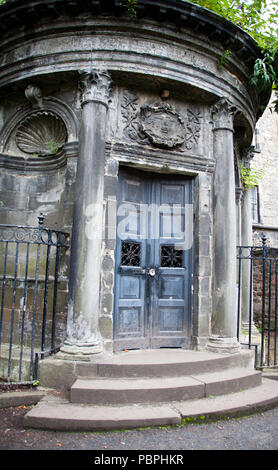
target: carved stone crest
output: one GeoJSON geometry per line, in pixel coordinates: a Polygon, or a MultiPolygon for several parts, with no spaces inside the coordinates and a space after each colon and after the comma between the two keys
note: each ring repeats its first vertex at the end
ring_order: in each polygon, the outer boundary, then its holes
{"type": "Polygon", "coordinates": [[[169,104],[162,101],[151,105],[147,104],[139,107],[138,103],[138,99],[133,93],[127,93],[124,97],[122,105],[121,104],[123,117],[126,121],[125,132],[129,138],[141,144],[150,144],[157,147],[167,149],[176,149],[184,151],[192,148],[194,144],[197,144],[199,139],[201,126],[200,121],[201,117],[199,113],[195,113],[187,108],[187,117],[184,117],[176,111],[174,107],[169,104]]]}
{"type": "Polygon", "coordinates": [[[186,134],[183,120],[180,116],[169,104],[162,103],[150,106],[148,105],[142,107],[140,114],[140,122],[139,126],[140,130],[150,141],[150,142],[156,146],[171,149],[183,144],[185,140],[185,134],[186,134]]]}

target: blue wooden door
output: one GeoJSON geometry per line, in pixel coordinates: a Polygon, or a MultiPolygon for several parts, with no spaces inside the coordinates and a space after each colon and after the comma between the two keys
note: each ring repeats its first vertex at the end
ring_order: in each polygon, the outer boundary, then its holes
{"type": "Polygon", "coordinates": [[[118,203],[115,293],[114,320],[114,350],[142,348],[179,347],[189,347],[191,342],[191,295],[192,271],[192,180],[184,177],[172,177],[138,172],[134,170],[121,170],[119,178],[118,203]]]}

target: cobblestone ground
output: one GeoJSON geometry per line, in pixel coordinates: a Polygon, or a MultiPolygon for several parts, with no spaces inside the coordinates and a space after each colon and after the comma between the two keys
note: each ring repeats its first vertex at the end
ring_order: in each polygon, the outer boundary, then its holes
{"type": "Polygon", "coordinates": [[[23,424],[23,416],[31,407],[20,406],[22,407],[0,409],[0,450],[78,450],[91,451],[92,456],[97,451],[118,451],[123,452],[133,450],[158,450],[162,451],[169,450],[181,451],[198,450],[278,450],[278,408],[246,417],[236,418],[207,423],[198,424],[188,423],[183,426],[131,430],[112,432],[72,432],[44,431],[32,429],[24,429],[23,424]]]}

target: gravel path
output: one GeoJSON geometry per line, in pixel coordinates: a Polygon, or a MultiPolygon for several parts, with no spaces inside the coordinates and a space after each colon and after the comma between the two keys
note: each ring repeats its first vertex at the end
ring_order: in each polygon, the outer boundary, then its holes
{"type": "Polygon", "coordinates": [[[20,406],[22,407],[0,409],[0,450],[66,450],[107,451],[116,450],[120,451],[141,450],[175,450],[179,451],[196,450],[278,450],[278,408],[247,417],[237,418],[209,423],[195,424],[189,423],[180,427],[173,427],[131,430],[112,432],[85,432],[81,433],[73,432],[43,431],[23,428],[23,416],[31,407],[20,406]]]}

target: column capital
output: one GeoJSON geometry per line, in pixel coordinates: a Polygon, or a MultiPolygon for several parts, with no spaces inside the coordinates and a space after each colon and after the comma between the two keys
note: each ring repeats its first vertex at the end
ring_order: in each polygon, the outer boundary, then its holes
{"type": "Polygon", "coordinates": [[[242,160],[244,167],[249,168],[250,168],[250,163],[253,158],[254,158],[254,152],[255,148],[253,145],[242,150],[242,160]]]}
{"type": "Polygon", "coordinates": [[[79,72],[80,76],[79,85],[79,89],[81,92],[81,103],[82,107],[86,104],[91,102],[95,102],[100,103],[107,107],[110,95],[111,89],[112,80],[109,73],[103,70],[84,70],[79,72]]]}
{"type": "Polygon", "coordinates": [[[244,191],[242,187],[236,187],[235,190],[236,197],[236,201],[239,203],[241,202],[243,197],[244,191]]]}
{"type": "Polygon", "coordinates": [[[233,120],[235,115],[238,110],[227,98],[222,98],[211,107],[211,114],[213,125],[213,130],[225,129],[232,131],[234,130],[233,125],[233,120]]]}

